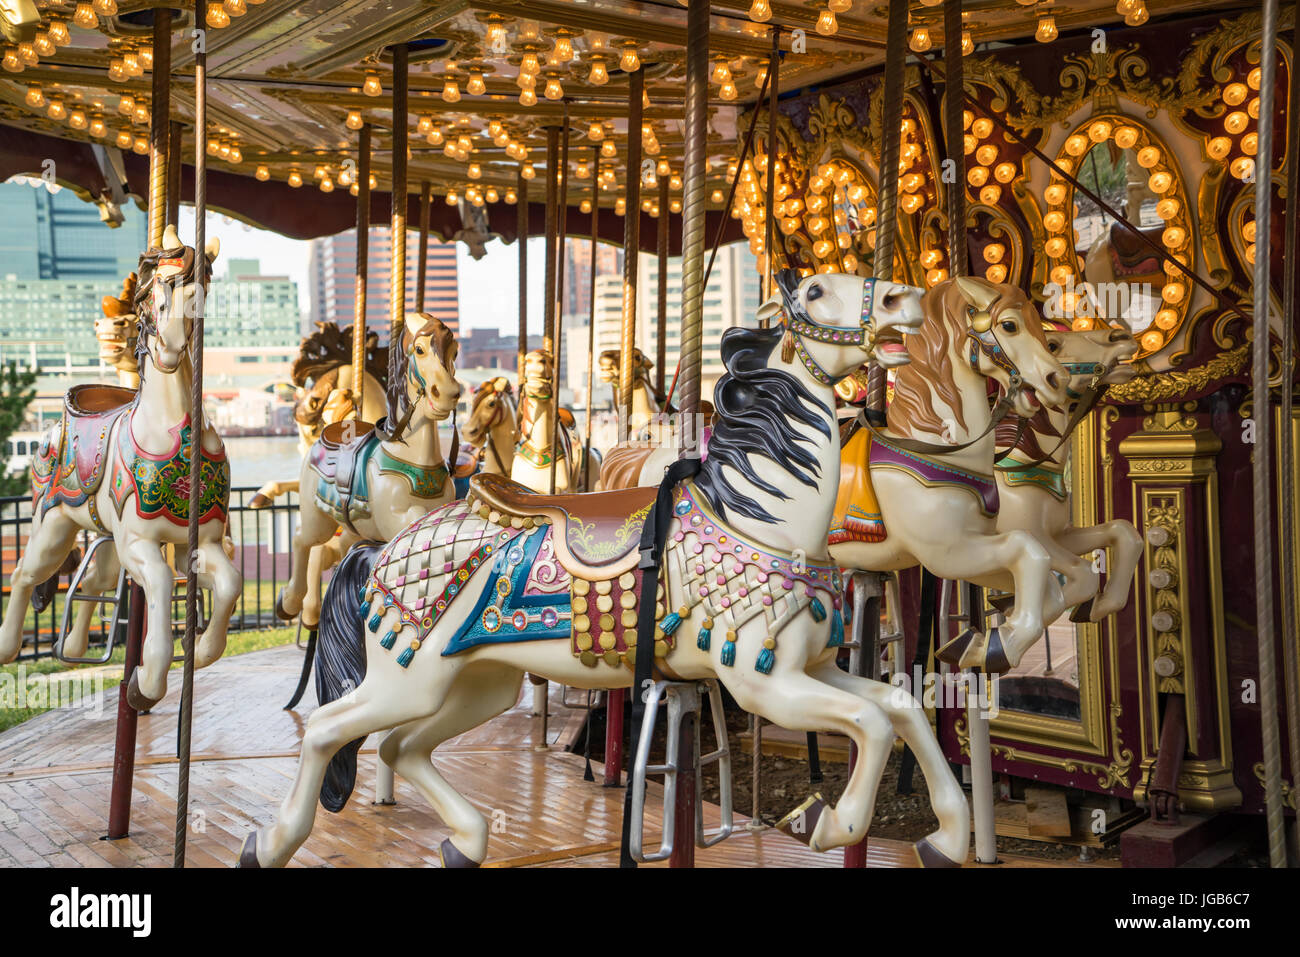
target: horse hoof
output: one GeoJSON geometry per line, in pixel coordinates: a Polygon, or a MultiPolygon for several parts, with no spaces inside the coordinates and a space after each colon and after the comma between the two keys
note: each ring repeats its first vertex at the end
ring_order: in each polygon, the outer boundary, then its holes
{"type": "Polygon", "coordinates": [[[248,508],[253,509],[260,509],[265,508],[271,505],[271,500],[267,496],[258,491],[249,501],[248,508]]]}
{"type": "Polygon", "coordinates": [[[999,627],[991,627],[987,635],[987,641],[982,668],[986,674],[993,675],[1003,674],[1011,670],[1013,666],[1008,660],[1001,640],[999,627]]]}
{"type": "Polygon", "coordinates": [[[979,633],[968,627],[955,638],[940,648],[935,654],[936,659],[958,668],[965,653],[972,643],[979,637],[979,633]]]}
{"type": "Polygon", "coordinates": [[[480,868],[480,863],[472,860],[460,852],[449,839],[445,839],[439,846],[440,859],[444,868],[464,869],[469,868],[480,868]]]}
{"type": "Polygon", "coordinates": [[[827,807],[827,803],[819,792],[815,792],[801,804],[782,818],[774,827],[806,846],[810,845],[812,836],[823,812],[827,807]]]}
{"type": "Polygon", "coordinates": [[[248,836],[243,844],[237,865],[241,869],[260,869],[260,864],[257,857],[256,850],[256,831],[248,836]]]}
{"type": "Polygon", "coordinates": [[[140,690],[138,677],[139,669],[138,666],[132,673],[128,682],[127,693],[127,702],[130,707],[141,713],[151,711],[162,699],[148,697],[140,690]]]}
{"type": "Polygon", "coordinates": [[[276,597],[274,604],[274,613],[276,617],[284,621],[292,622],[297,615],[287,613],[284,608],[282,603],[283,595],[283,590],[276,597]]]}
{"type": "Polygon", "coordinates": [[[961,868],[961,863],[953,860],[938,850],[928,838],[924,838],[914,844],[914,849],[921,867],[934,869],[943,868],[961,868]]]}
{"type": "Polygon", "coordinates": [[[1090,598],[1075,607],[1070,615],[1070,621],[1074,623],[1089,623],[1091,620],[1091,615],[1094,602],[1094,598],[1090,598]]]}
{"type": "Polygon", "coordinates": [[[987,601],[990,606],[1002,614],[1007,614],[1014,605],[1015,599],[1015,594],[1004,594],[1006,595],[992,596],[988,597],[987,601]]]}

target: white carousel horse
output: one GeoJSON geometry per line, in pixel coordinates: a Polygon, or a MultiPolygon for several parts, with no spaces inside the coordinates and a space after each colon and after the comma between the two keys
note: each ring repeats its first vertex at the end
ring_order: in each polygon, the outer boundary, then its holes
{"type": "MultiPolygon", "coordinates": [[[[635,436],[661,412],[661,405],[654,392],[650,374],[654,365],[639,348],[634,348],[632,406],[627,427],[628,434],[635,436]]],[[[616,407],[619,403],[621,366],[621,350],[616,349],[603,351],[599,357],[599,369],[601,382],[612,385],[616,407]]]]}
{"type": "Polygon", "coordinates": [[[1030,418],[1042,405],[1064,404],[1068,373],[1049,351],[1037,310],[1019,289],[978,279],[959,278],[942,282],[924,294],[926,321],[919,334],[908,338],[909,363],[897,372],[887,430],[864,430],[848,446],[858,457],[844,463],[846,472],[869,466],[869,486],[853,475],[841,475],[850,507],[840,510],[831,535],[830,553],[841,567],[886,572],[922,565],[937,576],[1015,591],[1017,600],[1003,629],[992,628],[983,636],[964,633],[939,652],[942,660],[995,673],[1009,670],[1065,606],[1045,549],[1025,530],[997,530],[998,494],[993,475],[996,424],[988,403],[988,379],[994,380],[1007,395],[1000,404],[1030,418]],[[926,453],[906,448],[924,444],[926,453]],[[935,455],[934,447],[952,450],[935,455]]]}
{"type": "Polygon", "coordinates": [[[243,866],[284,866],[312,831],[318,794],[332,811],[343,807],[352,785],[356,739],[390,728],[380,747],[381,758],[421,792],[453,831],[440,849],[445,864],[475,866],[487,856],[488,828],[483,816],[444,779],[429,757],[436,746],[513,706],[524,672],[579,688],[628,688],[636,654],[654,654],[661,672],[678,680],[718,679],[744,708],[788,729],[839,731],[854,740],[860,754],[837,806],[825,809],[811,828],[811,846],[819,851],[856,843],[867,835],[878,784],[897,732],[915,750],[926,776],[940,828],[917,844],[923,864],[956,863],[966,858],[970,827],[968,806],[919,705],[888,685],[847,674],[834,664],[843,636],[841,573],[824,555],[840,461],[832,385],[873,351],[883,365],[906,361],[899,334],[921,322],[918,289],[851,276],[785,274],[781,279],[782,299],[764,304],[763,313],[783,320],[772,329],[729,329],[721,342],[727,370],[714,395],[722,418],[699,474],[676,486],[655,611],[659,622],[653,648],[636,648],[636,606],[656,599],[636,572],[640,534],[657,491],[646,489],[568,496],[536,496],[494,475],[475,478],[470,501],[447,506],[415,523],[368,560],[360,549],[344,561],[326,598],[322,637],[338,626],[341,646],[322,652],[330,700],[309,717],[296,776],[274,822],[249,837],[240,856],[243,866]]]}
{"type": "MultiPolygon", "coordinates": [[[[410,409],[408,423],[398,423],[386,437],[373,424],[344,421],[328,425],[305,459],[300,477],[299,523],[293,539],[291,576],[276,600],[276,613],[288,621],[304,609],[305,596],[318,603],[316,586],[308,594],[308,576],[320,574],[310,561],[312,549],[327,543],[342,529],[338,549],[344,555],[359,539],[388,540],[416,518],[454,498],[454,487],[440,444],[437,425],[454,414],[462,389],[453,376],[457,345],[454,335],[441,321],[426,313],[407,313],[403,346],[406,356],[405,382],[410,409]]],[[[318,620],[319,607],[307,608],[306,621],[318,620]]]]}
{"type": "MultiPolygon", "coordinates": [[[[525,356],[524,377],[520,407],[519,440],[515,448],[510,475],[510,479],[535,491],[547,491],[551,488],[552,458],[556,459],[554,472],[555,492],[583,491],[583,444],[578,438],[572,412],[565,407],[558,410],[561,428],[557,431],[554,427],[556,408],[553,402],[554,377],[551,357],[544,350],[534,350],[525,356]],[[554,439],[558,435],[560,448],[553,448],[554,439]]],[[[599,476],[599,465],[593,459],[593,473],[599,476]]]]}
{"type": "MultiPolygon", "coordinates": [[[[998,427],[999,441],[1017,443],[999,462],[995,472],[1001,506],[997,520],[998,531],[1023,530],[1032,534],[1049,553],[1052,569],[1064,576],[1063,601],[1066,607],[1075,607],[1074,621],[1100,621],[1126,606],[1136,566],[1144,548],[1141,537],[1130,522],[1115,520],[1084,528],[1073,527],[1065,479],[1071,443],[1063,440],[1074,410],[1069,406],[1062,408],[1043,407],[1021,430],[1016,422],[1008,420],[998,427]],[[1111,558],[1105,587],[1098,596],[1099,578],[1092,563],[1079,557],[1109,548],[1111,558]]],[[[1064,365],[1070,377],[1068,387],[1072,406],[1083,400],[1088,390],[1131,381],[1137,371],[1129,362],[1138,350],[1132,335],[1124,329],[1106,328],[1082,332],[1046,331],[1048,348],[1064,365]]]]}
{"type": "Polygon", "coordinates": [[[142,711],[164,698],[173,652],[171,601],[175,572],[162,555],[165,544],[177,545],[178,567],[185,568],[191,455],[196,431],[201,452],[199,547],[195,557],[199,586],[213,591],[212,616],[194,649],[198,669],[218,660],[224,650],[231,611],[242,589],[242,577],[223,547],[231,473],[220,437],[205,420],[194,425],[189,418],[192,374],[189,357],[191,321],[220,244],[214,239],[203,257],[201,281],[194,276],[195,251],[180,242],[174,226],[167,226],[162,247],[143,254],[134,308],[142,329],[141,384],[139,392],[103,385],[79,385],[68,392],[62,422],[47,433],[33,465],[34,511],[31,535],[11,578],[12,593],[0,631],[0,661],[11,661],[19,651],[28,602],[35,585],[46,580],[64,561],[82,530],[111,535],[116,555],[147,595],[147,631],[141,664],[129,678],[128,701],[142,711]]]}
{"type": "Polygon", "coordinates": [[[502,376],[482,383],[475,391],[471,410],[460,431],[463,442],[474,449],[481,473],[511,476],[515,455],[515,446],[518,435],[518,409],[511,383],[502,376]]]}

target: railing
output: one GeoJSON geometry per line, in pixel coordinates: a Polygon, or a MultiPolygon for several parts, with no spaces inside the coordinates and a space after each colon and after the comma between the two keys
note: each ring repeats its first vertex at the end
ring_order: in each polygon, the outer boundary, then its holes
{"type": "MultiPolygon", "coordinates": [[[[231,618],[231,632],[269,628],[282,624],[274,615],[274,602],[281,585],[287,580],[290,566],[290,544],[297,520],[298,496],[293,492],[283,495],[267,508],[253,510],[246,504],[258,490],[252,486],[232,489],[228,530],[235,547],[234,561],[244,576],[244,586],[231,618]]],[[[32,504],[29,496],[0,497],[0,614],[7,610],[11,590],[10,575],[31,534],[32,504]]],[[[19,661],[50,657],[60,629],[67,588],[71,574],[60,574],[58,594],[47,608],[38,614],[29,609],[19,661]]],[[[91,629],[90,646],[103,648],[108,630],[97,614],[91,629]]],[[[82,554],[94,536],[83,532],[78,541],[82,554]]]]}

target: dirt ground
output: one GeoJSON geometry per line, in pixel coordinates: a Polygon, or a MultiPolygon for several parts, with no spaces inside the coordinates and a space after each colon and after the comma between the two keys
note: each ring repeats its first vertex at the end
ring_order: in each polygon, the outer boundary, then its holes
{"type": "MultiPolygon", "coordinates": [[[[833,804],[847,782],[848,764],[823,761],[821,784],[811,784],[807,760],[770,755],[763,756],[760,768],[760,814],[770,824],[803,802],[815,789],[833,804]]],[[[900,754],[892,755],[882,778],[870,835],[915,842],[939,826],[931,810],[920,769],[914,773],[914,788],[911,794],[898,794],[900,754]]],[[[744,752],[740,734],[748,730],[749,716],[738,709],[727,710],[727,726],[733,766],[733,806],[737,813],[750,815],[753,809],[752,757],[744,752]]],[[[1080,848],[1069,845],[998,837],[998,851],[1051,860],[1074,860],[1080,857],[1080,848]]],[[[600,708],[592,714],[591,758],[604,761],[605,712],[600,708]]],[[[703,773],[703,792],[705,799],[716,804],[719,799],[718,779],[715,767],[703,773]]],[[[1088,848],[1088,860],[1119,860],[1117,844],[1107,848],[1088,848]]],[[[662,761],[664,752],[664,720],[659,720],[650,761],[662,761]]],[[[712,720],[706,705],[703,715],[703,749],[707,752],[713,748],[712,720]]],[[[580,738],[575,749],[582,754],[584,743],[580,738]]]]}

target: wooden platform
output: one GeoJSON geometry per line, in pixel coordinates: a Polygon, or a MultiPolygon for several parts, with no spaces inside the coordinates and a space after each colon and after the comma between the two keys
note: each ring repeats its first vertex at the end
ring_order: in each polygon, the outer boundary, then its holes
{"type": "MultiPolygon", "coordinates": [[[[170,866],[176,786],[175,741],[178,687],[156,712],[141,717],[130,837],[116,841],[103,841],[110,786],[116,688],[97,716],[84,708],[65,708],[42,715],[0,736],[0,866],[170,866]]],[[[518,706],[491,722],[449,742],[438,751],[434,762],[492,822],[488,867],[616,866],[623,791],[583,780],[583,758],[559,749],[580,727],[583,712],[562,708],[558,688],[552,687],[548,750],[534,750],[535,720],[530,713],[531,686],[525,681],[518,706]]],[[[196,676],[189,866],[232,867],[246,834],[271,821],[292,777],[305,716],[315,705],[310,690],[296,713],[280,710],[295,684],[302,654],[291,646],[226,659],[196,676]]],[[[357,793],[339,815],[319,810],[315,830],[290,866],[438,866],[437,845],[449,832],[414,789],[398,778],[396,806],[372,805],[376,758],[373,738],[362,751],[357,793]]],[[[739,835],[715,848],[697,852],[697,866],[840,867],[841,853],[816,854],[776,831],[749,833],[741,819],[739,835]]],[[[869,864],[881,867],[915,866],[907,843],[878,839],[870,841],[869,864]]],[[[706,806],[706,826],[716,826],[718,808],[706,806]]],[[[1011,865],[1045,866],[1046,862],[1014,858],[1011,865]]],[[[658,808],[656,792],[647,801],[658,808]]]]}

